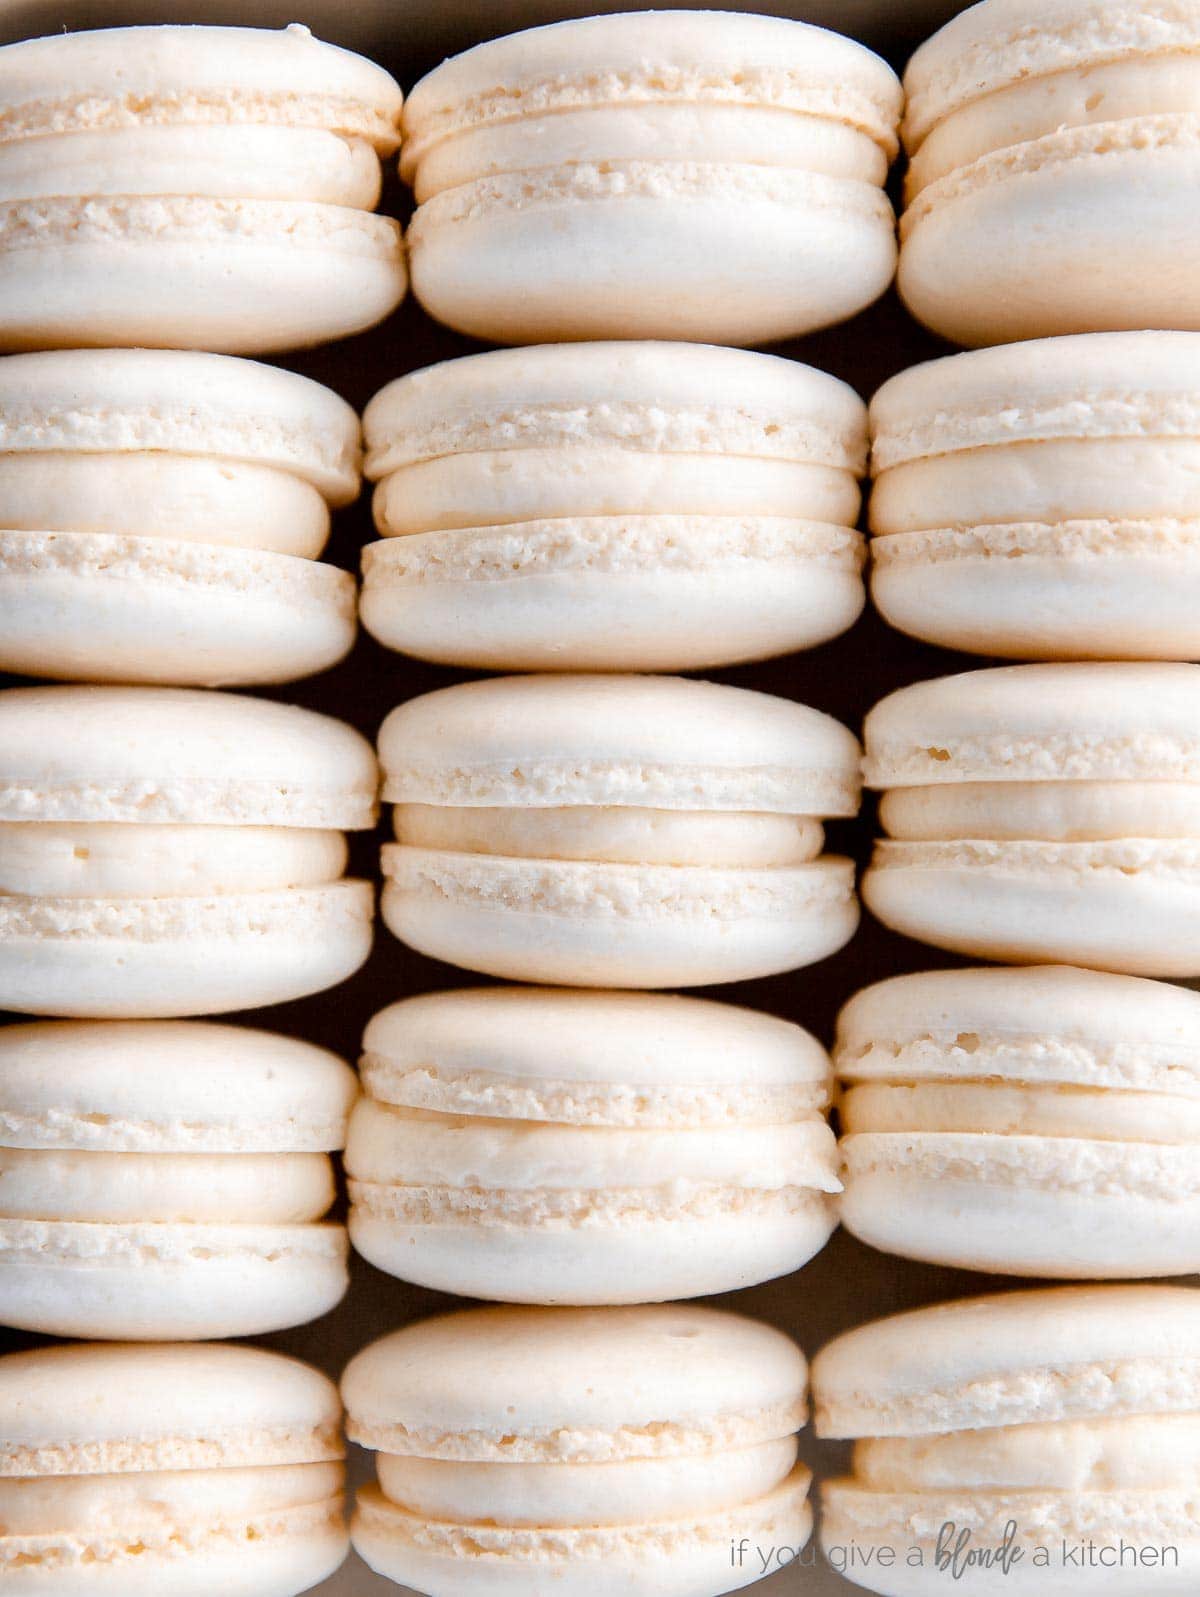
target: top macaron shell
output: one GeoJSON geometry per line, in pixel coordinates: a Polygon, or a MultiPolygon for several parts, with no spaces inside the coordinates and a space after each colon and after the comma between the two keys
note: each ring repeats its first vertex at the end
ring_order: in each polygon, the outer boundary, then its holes
{"type": "Polygon", "coordinates": [[[1090,0],[985,0],[956,16],[915,53],[906,71],[905,141],[910,157],[898,284],[909,310],[941,335],[970,346],[1057,334],[1128,328],[1200,327],[1200,233],[1184,197],[1196,183],[1199,158],[1194,133],[1200,22],[1188,5],[1121,0],[1100,5],[1090,0]]]}
{"type": "Polygon", "coordinates": [[[346,724],[294,707],[235,696],[165,688],[48,687],[9,690],[0,697],[0,983],[7,1006],[32,1012],[103,1018],[145,1018],[213,1012],[276,1002],[329,986],[356,970],[370,950],[373,898],[370,884],[342,879],[346,853],[341,830],[371,827],[376,813],[376,767],[369,743],[346,724]]]}
{"type": "Polygon", "coordinates": [[[1200,668],[1189,663],[1085,663],[1006,667],[918,683],[889,696],[872,710],[865,723],[866,781],[886,791],[879,814],[889,838],[879,843],[863,884],[864,900],[887,925],[955,951],[1019,963],[1060,962],[1137,975],[1186,976],[1200,971],[1200,939],[1196,934],[1200,879],[1196,794],[1200,791],[1200,668]]]}
{"type": "Polygon", "coordinates": [[[372,213],[380,187],[379,157],[396,148],[402,95],[391,76],[365,59],[313,39],[307,29],[294,25],[278,31],[246,28],[140,27],[56,35],[7,46],[0,54],[0,344],[10,348],[135,345],[251,353],[300,347],[361,330],[386,316],[403,297],[406,281],[399,224],[372,213]]]}
{"type": "Polygon", "coordinates": [[[842,319],[867,305],[888,286],[894,267],[893,215],[881,187],[895,144],[900,88],[887,64],[850,39],[788,20],[730,13],[665,11],[574,19],[487,42],[443,64],[414,87],[405,109],[403,167],[419,203],[409,234],[414,290],[430,313],[461,331],[509,343],[616,337],[664,337],[733,344],[763,343],[842,319]]]}
{"type": "Polygon", "coordinates": [[[388,716],[379,736],[387,802],[395,803],[399,844],[384,847],[384,916],[397,935],[428,953],[511,979],[588,986],[665,986],[747,978],[823,958],[851,936],[856,918],[849,862],[817,855],[822,837],[814,817],[853,814],[858,804],[857,743],[838,722],[800,705],[745,690],[680,678],[612,676],[512,677],[461,685],[413,700],[388,716]]]}
{"type": "Polygon", "coordinates": [[[1129,332],[1044,339],[948,357],[901,372],[872,398],[872,594],[892,625],[945,646],[1015,658],[1194,659],[1200,652],[1200,499],[1195,486],[1200,453],[1200,335],[1183,332],[1129,332]]]}
{"type": "Polygon", "coordinates": [[[359,430],[356,414],[336,394],[305,377],[249,361],[198,351],[123,350],[38,352],[0,359],[0,667],[40,676],[189,685],[286,680],[325,668],[347,653],[354,639],[354,582],[349,574],[315,562],[329,534],[329,508],[347,503],[358,494],[359,430]]]}
{"type": "Polygon", "coordinates": [[[865,457],[865,407],[848,386],[798,362],[717,347],[646,342],[598,342],[489,352],[411,373],[376,394],[364,416],[376,522],[384,540],[364,550],[363,622],[381,641],[429,659],[495,669],[690,669],[808,647],[847,628],[861,610],[861,540],[854,530],[865,457]]]}

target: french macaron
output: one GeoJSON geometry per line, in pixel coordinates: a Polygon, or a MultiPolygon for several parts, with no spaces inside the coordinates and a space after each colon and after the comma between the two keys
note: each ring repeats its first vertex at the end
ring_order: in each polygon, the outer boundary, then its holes
{"type": "Polygon", "coordinates": [[[359,492],[359,427],[354,411],[331,391],[299,375],[246,360],[199,351],[123,350],[33,352],[0,359],[0,669],[56,678],[194,685],[285,681],[324,669],[348,653],[355,635],[355,584],[350,574],[318,561],[330,530],[330,507],[348,504],[359,492]]]}
{"type": "Polygon", "coordinates": [[[106,1019],[174,1017],[256,1007],[316,992],[344,980],[364,962],[371,947],[374,895],[370,882],[345,879],[347,829],[370,828],[376,814],[376,765],[368,741],[340,721],[292,706],[234,695],[170,688],[60,686],[19,688],[0,693],[0,1006],[32,1013],[106,1019]]]}
{"type": "Polygon", "coordinates": [[[506,344],[601,338],[672,338],[753,345],[787,337],[849,317],[876,299],[891,282],[895,265],[894,216],[882,186],[897,145],[901,87],[887,63],[851,39],[799,22],[757,15],[670,10],[575,19],[491,40],[445,62],[415,85],[404,108],[401,170],[419,202],[408,234],[414,292],[429,314],[461,331],[506,344]]]}
{"type": "Polygon", "coordinates": [[[11,349],[129,345],[258,353],[311,345],[363,330],[390,314],[405,294],[406,274],[399,224],[374,212],[382,180],[380,158],[396,150],[402,96],[390,74],[362,57],[316,40],[299,24],[279,30],[171,25],[60,33],[0,49],[0,347],[11,349]]]}
{"type": "Polygon", "coordinates": [[[824,1246],[836,1223],[837,1147],[826,1120],[831,1068],[824,1049],[800,1026],[746,1009],[660,994],[495,987],[423,995],[392,1004],[367,1025],[361,1069],[366,1095],[353,1110],[347,1147],[351,1238],[358,1253],[394,1276],[464,1296],[533,1304],[610,1304],[650,1302],[727,1291],[797,1270],[824,1246]]]}
{"type": "Polygon", "coordinates": [[[324,1375],[297,1360],[243,1345],[59,1345],[0,1358],[0,1583],[12,1597],[293,1597],[323,1581],[341,1565],[349,1548],[345,1525],[340,1401],[335,1387],[324,1375]]]}
{"type": "Polygon", "coordinates": [[[807,1367],[799,1348],[783,1333],[756,1321],[692,1305],[595,1309],[489,1308],[424,1320],[370,1345],[350,1363],[341,1381],[349,1438],[377,1452],[378,1483],[361,1488],[351,1528],[354,1547],[374,1571],[430,1597],[646,1597],[714,1597],[761,1579],[764,1559],[730,1552],[743,1539],[762,1548],[771,1569],[796,1558],[811,1534],[810,1473],[797,1459],[796,1432],[807,1418],[807,1367]]]}
{"type": "Polygon", "coordinates": [[[864,901],[885,926],[958,953],[1017,963],[1065,963],[1146,976],[1200,975],[1200,665],[1080,662],[1004,667],[920,682],[889,695],[869,713],[865,725],[867,785],[884,790],[878,813],[884,833],[861,884],[864,901]]]}
{"type": "Polygon", "coordinates": [[[954,17],[915,53],[905,73],[904,141],[911,159],[906,179],[898,285],[908,309],[931,329],[960,344],[981,345],[1056,334],[1126,329],[1200,327],[1200,224],[1189,198],[1200,178],[1194,111],[1200,87],[1200,13],[1183,0],[985,0],[954,17]]]}
{"type": "Polygon", "coordinates": [[[1155,331],[1082,335],[1027,342],[946,357],[902,372],[880,388],[871,403],[874,485],[870,503],[873,601],[887,620],[907,633],[955,649],[1012,658],[1197,659],[1200,649],[1200,333],[1155,331]]]}
{"type": "Polygon", "coordinates": [[[379,738],[385,801],[393,804],[396,842],[383,848],[383,919],[396,936],[422,953],[506,979],[568,985],[641,988],[736,981],[796,968],[831,955],[852,937],[858,918],[852,861],[823,854],[822,817],[852,816],[859,804],[858,744],[852,734],[830,717],[787,700],[735,687],[672,677],[562,675],[496,678],[452,686],[408,701],[386,718],[379,738]]]}
{"type": "Polygon", "coordinates": [[[446,362],[402,377],[375,395],[364,418],[379,540],[364,549],[362,613],[366,628],[386,645],[438,662],[494,669],[681,670],[764,657],[811,646],[849,628],[862,609],[862,541],[855,528],[866,461],[866,407],[847,384],[798,362],[725,348],[657,342],[599,342],[496,351],[446,362]]]}
{"type": "Polygon", "coordinates": [[[1015,1591],[1070,1597],[1101,1591],[1108,1597],[1191,1597],[1200,1576],[1200,1536],[1195,1507],[1200,1444],[1200,1291],[1163,1285],[1067,1286],[962,1300],[896,1315],[852,1330],[822,1348],[811,1366],[815,1425],[819,1437],[854,1439],[851,1472],[822,1487],[821,1542],[852,1582],[888,1597],[936,1597],[949,1587],[969,1597],[999,1597],[1015,1591]]]}
{"type": "Polygon", "coordinates": [[[1020,1275],[1099,1280],[1200,1273],[1200,994],[1168,984],[1089,970],[1055,967],[945,969],[896,977],[859,991],[840,1012],[836,1048],[844,1189],[839,1214],[850,1232],[885,1252],[962,1268],[1020,1275]]]}
{"type": "Polygon", "coordinates": [[[319,1223],[336,1197],[331,1152],[342,1148],[358,1081],[346,1063],[312,1044],[259,1031],[191,1021],[43,1021],[0,1028],[0,1324],[58,1336],[142,1340],[177,1340],[258,1334],[315,1319],[338,1304],[348,1286],[346,1232],[341,1224],[319,1223]]]}

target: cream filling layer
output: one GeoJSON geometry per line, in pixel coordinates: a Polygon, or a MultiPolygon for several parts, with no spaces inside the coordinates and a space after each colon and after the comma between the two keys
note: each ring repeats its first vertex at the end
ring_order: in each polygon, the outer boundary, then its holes
{"type": "Polygon", "coordinates": [[[144,1223],[295,1224],[317,1220],[331,1207],[336,1191],[329,1155],[316,1153],[222,1154],[111,1153],[0,1148],[0,1218],[104,1224],[144,1223]]]}
{"type": "Polygon", "coordinates": [[[196,825],[118,822],[30,822],[0,822],[0,895],[61,898],[186,897],[213,894],[241,894],[320,885],[338,880],[346,867],[348,849],[342,832],[298,827],[196,825]]]}
{"type": "Polygon", "coordinates": [[[623,863],[757,868],[808,863],[820,854],[824,838],[823,826],[812,818],[766,813],[666,811],[632,806],[576,806],[520,809],[507,807],[454,808],[421,804],[397,804],[394,808],[395,834],[400,843],[428,849],[509,857],[623,863]]]}
{"type": "Polygon", "coordinates": [[[1019,1136],[1039,1136],[1159,1144],[1200,1143],[1200,1101],[1166,1094],[983,1082],[948,1082],[909,1084],[863,1084],[849,1089],[840,1102],[841,1123],[845,1134],[876,1132],[928,1134],[955,1132],[1019,1136]]]}
{"type": "Polygon", "coordinates": [[[774,1489],[790,1474],[798,1452],[795,1436],[785,1436],[745,1448],[664,1459],[621,1459],[595,1464],[531,1463],[474,1463],[380,1454],[377,1458],[379,1484],[386,1498],[413,1514],[437,1521],[537,1527],[569,1527],[575,1525],[618,1525],[701,1514],[748,1502],[774,1489]]]}
{"type": "Polygon", "coordinates": [[[890,789],[880,797],[879,820],[889,837],[913,841],[987,840],[1102,841],[1125,839],[1200,839],[1200,783],[1132,781],[971,782],[890,789]]]}

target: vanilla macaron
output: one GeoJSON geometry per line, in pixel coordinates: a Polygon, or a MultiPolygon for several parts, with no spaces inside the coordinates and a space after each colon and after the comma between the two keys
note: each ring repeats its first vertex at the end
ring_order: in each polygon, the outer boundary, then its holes
{"type": "Polygon", "coordinates": [[[835,952],[852,936],[858,917],[851,860],[824,855],[821,817],[852,816],[859,805],[858,745],[852,734],[832,718],[790,701],[725,685],[668,677],[563,675],[498,678],[458,685],[413,699],[390,714],[379,733],[385,800],[393,804],[397,843],[383,847],[383,916],[393,933],[424,954],[514,980],[585,986],[644,987],[708,984],[762,976],[808,964],[835,952]]]}
{"type": "Polygon", "coordinates": [[[0,1027],[0,1323],[58,1336],[165,1340],[251,1335],[309,1321],[335,1307],[347,1289],[347,1239],[342,1225],[318,1223],[336,1197],[331,1152],[342,1148],[358,1082],[347,1064],[322,1048],[265,1032],[190,1021],[64,1022],[0,1027]]]}
{"type": "Polygon", "coordinates": [[[436,661],[495,669],[675,670],[710,666],[808,648],[848,628],[862,610],[862,540],[855,530],[866,457],[866,408],[848,385],[798,362],[718,347],[645,342],[600,343],[495,351],[448,362],[399,378],[371,400],[364,417],[377,527],[383,537],[364,549],[363,623],[384,644],[436,661]]]}
{"type": "Polygon", "coordinates": [[[0,49],[0,346],[8,349],[130,345],[256,353],[310,345],[366,329],[390,313],[404,296],[406,276],[399,224],[373,213],[381,191],[381,158],[397,148],[402,94],[389,74],[364,58],[314,39],[306,28],[294,25],[277,31],[237,27],[151,26],[53,34],[0,49]]]}
{"type": "Polygon", "coordinates": [[[376,767],[370,744],[348,725],[297,707],[233,695],[165,688],[63,686],[15,689],[0,694],[0,1005],[33,1013],[101,1018],[155,1018],[257,1007],[321,990],[346,978],[364,962],[372,944],[373,885],[343,878],[348,853],[343,830],[371,827],[376,811],[376,767]]]}
{"type": "Polygon", "coordinates": [[[918,50],[906,68],[905,144],[910,156],[901,226],[900,293],[915,317],[954,342],[973,345],[1055,334],[1123,329],[1200,327],[1200,225],[1190,198],[1200,177],[1195,118],[1200,82],[1200,16],[1192,4],[1161,0],[987,0],[960,13],[918,50]]]}
{"type": "Polygon", "coordinates": [[[353,501],[359,490],[358,416],[336,394],[304,377],[255,362],[197,351],[121,350],[37,352],[0,359],[0,669],[56,678],[194,685],[287,681],[328,667],[348,653],[355,636],[355,584],[350,574],[317,561],[330,531],[330,509],[353,501]]]}
{"type": "Polygon", "coordinates": [[[342,1381],[349,1439],[376,1451],[379,1481],[360,1490],[352,1528],[354,1546],[374,1571],[432,1597],[609,1597],[712,1597],[745,1586],[797,1556],[811,1535],[810,1472],[796,1461],[796,1436],[807,1414],[807,1365],[797,1346],[781,1332],[748,1319],[691,1305],[602,1309],[483,1309],[426,1320],[374,1343],[350,1362],[342,1381]],[[764,1551],[737,1564],[730,1550],[745,1537],[764,1551]]]}
{"type": "Polygon", "coordinates": [[[743,1008],[656,994],[496,987],[422,995],[394,1004],[373,1017],[366,1030],[361,1071],[367,1094],[353,1110],[346,1156],[353,1245],[370,1261],[395,1276],[459,1295],[525,1303],[604,1304],[650,1302],[727,1291],[797,1270],[823,1246],[836,1224],[836,1144],[825,1118],[831,1069],[824,1049],[800,1026],[743,1008]]]}
{"type": "Polygon", "coordinates": [[[1057,962],[1141,975],[1186,976],[1200,974],[1200,666],[1178,663],[1086,663],[1002,667],[918,683],[893,693],[871,711],[865,723],[867,784],[885,790],[878,813],[885,834],[861,883],[864,901],[883,923],[914,938],[962,953],[1018,963],[1057,962]]]}
{"type": "Polygon", "coordinates": [[[839,34],[781,18],[721,12],[664,11],[578,18],[483,43],[436,68],[413,88],[404,110],[401,170],[419,202],[408,235],[414,291],[429,314],[463,332],[506,344],[601,338],[673,338],[732,344],[767,343],[850,317],[888,287],[895,268],[894,214],[882,187],[895,148],[902,93],[894,73],[877,55],[839,34]]]}
{"type": "Polygon", "coordinates": [[[886,1252],[964,1268],[1035,1276],[1107,1279],[1200,1273],[1200,994],[1163,983],[1083,969],[1051,967],[946,970],[894,977],[858,992],[839,1014],[835,1062],[840,1085],[843,1173],[842,1220],[855,1235],[886,1252]]]}
{"type": "Polygon", "coordinates": [[[871,501],[872,596],[883,617],[904,631],[950,648],[1017,658],[1197,659],[1200,647],[1200,333],[1131,331],[1039,340],[948,357],[904,371],[881,387],[871,403],[874,485],[871,501]]]}
{"type": "Polygon", "coordinates": [[[811,1368],[817,1435],[855,1440],[851,1473],[822,1486],[821,1540],[827,1556],[856,1584],[889,1597],[936,1597],[951,1585],[970,1597],[1000,1597],[1011,1590],[1081,1597],[1098,1589],[1114,1597],[1191,1597],[1200,1578],[1200,1538],[1195,1507],[1200,1451],[1200,1291],[1161,1286],[1068,1287],[963,1300],[898,1315],[852,1330],[821,1349],[811,1368]]]}
{"type": "Polygon", "coordinates": [[[323,1374],[296,1360],[249,1347],[226,1345],[75,1345],[12,1354],[0,1359],[0,1581],[13,1597],[288,1597],[317,1586],[339,1567],[349,1549],[344,1517],[341,1411],[336,1388],[323,1374]]]}

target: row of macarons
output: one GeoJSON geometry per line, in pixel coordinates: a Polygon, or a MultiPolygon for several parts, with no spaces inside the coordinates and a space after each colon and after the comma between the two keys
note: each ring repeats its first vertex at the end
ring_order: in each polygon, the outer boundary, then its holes
{"type": "Polygon", "coordinates": [[[190,1339],[260,1334],[307,1322],[331,1310],[347,1291],[347,1227],[324,1219],[335,1199],[333,1153],[345,1150],[351,1243],[376,1268],[423,1287],[500,1302],[595,1305],[664,1301],[731,1291],[795,1272],[821,1250],[838,1224],[890,1254],[975,1270],[1063,1279],[1139,1279],[1200,1271],[1200,995],[1168,984],[1059,965],[1008,970],[990,966],[895,977],[860,991],[840,1013],[833,1061],[810,1032],[780,1018],[709,1000],[633,992],[501,986],[430,993],[389,1005],[365,1028],[360,1081],[340,1058],[303,1040],[202,1021],[35,1021],[0,1030],[0,1324],[59,1337],[190,1339]],[[841,1143],[826,1119],[836,1078],[841,1143]]]}
{"type": "Polygon", "coordinates": [[[850,317],[881,295],[897,271],[895,217],[883,186],[902,135],[910,156],[899,255],[900,294],[922,322],[959,342],[980,344],[1065,332],[1200,324],[1200,240],[1187,203],[1195,158],[1191,129],[1200,26],[1190,5],[1114,0],[1099,12],[1090,0],[986,0],[953,20],[913,56],[903,86],[881,58],[842,35],[782,18],[736,13],[671,11],[582,18],[490,41],[440,65],[404,98],[394,78],[366,59],[313,39],[307,29],[123,28],[34,39],[0,50],[0,340],[7,348],[126,344],[259,353],[345,336],[383,320],[412,286],[426,310],[453,328],[497,342],[651,336],[758,345],[850,317]],[[383,160],[396,153],[418,204],[408,230],[378,213],[383,160]]]}
{"type": "MultiPolygon", "coordinates": [[[[439,663],[491,669],[691,670],[808,648],[850,627],[863,606],[859,481],[872,454],[873,597],[886,619],[909,633],[947,646],[1013,658],[1194,658],[1200,651],[1200,333],[1144,332],[1041,340],[942,358],[892,377],[867,408],[847,385],[813,368],[766,354],[687,344],[601,343],[496,351],[445,362],[391,382],[365,409],[366,464],[380,539],[364,549],[363,621],[384,644],[439,663]]],[[[357,497],[362,457],[358,416],[330,390],[289,372],[224,355],[130,349],[12,355],[0,369],[0,668],[42,676],[203,685],[279,682],[328,667],[354,642],[355,592],[352,576],[319,561],[334,509],[357,497]]]]}
{"type": "MultiPolygon", "coordinates": [[[[368,1346],[346,1367],[340,1387],[296,1359],[234,1344],[68,1345],[0,1358],[0,1559],[12,1597],[42,1592],[180,1597],[291,1597],[328,1577],[345,1558],[343,1408],[346,1436],[376,1454],[377,1479],[359,1490],[349,1540],[374,1571],[432,1597],[554,1592],[566,1597],[718,1597],[786,1567],[812,1565],[811,1470],[798,1459],[797,1435],[808,1418],[810,1371],[796,1343],[768,1324],[694,1305],[597,1309],[481,1308],[421,1321],[368,1346]]],[[[1114,1597],[1192,1597],[1200,1554],[1193,1486],[1200,1441],[1200,1292],[1171,1286],[1097,1286],[1019,1292],[921,1308],[852,1330],[823,1347],[810,1370],[817,1436],[855,1441],[849,1472],[822,1482],[821,1546],[829,1565],[884,1597],[930,1597],[954,1582],[974,1597],[1006,1591],[1015,1569],[1022,1590],[1084,1595],[1100,1577],[1114,1597]]]]}

